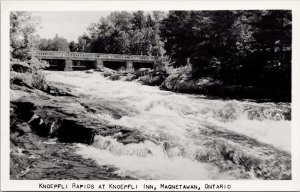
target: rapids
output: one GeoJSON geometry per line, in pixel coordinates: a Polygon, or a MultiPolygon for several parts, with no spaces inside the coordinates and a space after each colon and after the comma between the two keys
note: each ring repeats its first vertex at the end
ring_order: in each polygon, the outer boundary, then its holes
{"type": "Polygon", "coordinates": [[[118,174],[122,176],[128,176],[139,179],[291,179],[291,123],[290,118],[291,108],[289,103],[259,103],[252,101],[209,99],[204,96],[181,94],[161,90],[157,87],[153,87],[142,85],[137,82],[113,81],[106,79],[98,73],[88,74],[84,72],[46,72],[46,80],[68,84],[74,93],[79,96],[83,96],[93,100],[94,98],[101,99],[108,103],[112,103],[126,114],[121,117],[117,118],[108,114],[91,114],[91,118],[103,118],[108,124],[125,126],[131,129],[137,129],[147,138],[145,142],[125,144],[120,143],[112,136],[105,137],[100,135],[95,136],[93,145],[75,144],[76,153],[94,160],[100,165],[110,165],[115,167],[118,174]]]}

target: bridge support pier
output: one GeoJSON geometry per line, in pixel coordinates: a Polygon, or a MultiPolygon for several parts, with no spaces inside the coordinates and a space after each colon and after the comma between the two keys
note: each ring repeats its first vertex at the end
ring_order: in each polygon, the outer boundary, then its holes
{"type": "Polygon", "coordinates": [[[126,64],[126,70],[129,72],[134,72],[133,63],[133,61],[127,61],[126,64]]]}
{"type": "Polygon", "coordinates": [[[65,62],[65,66],[64,71],[72,71],[73,70],[73,66],[72,68],[73,64],[72,60],[68,59],[66,59],[65,62]]]}
{"type": "Polygon", "coordinates": [[[103,62],[103,60],[96,60],[96,69],[102,69],[104,67],[103,62]]]}

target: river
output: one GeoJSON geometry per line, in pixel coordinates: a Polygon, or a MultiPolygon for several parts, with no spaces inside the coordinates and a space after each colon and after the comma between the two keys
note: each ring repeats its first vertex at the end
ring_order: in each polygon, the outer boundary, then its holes
{"type": "Polygon", "coordinates": [[[289,103],[259,103],[252,101],[247,101],[212,99],[197,95],[180,94],[161,90],[157,87],[145,86],[137,82],[113,81],[107,79],[95,72],[91,74],[79,71],[71,72],[46,72],[46,80],[68,84],[75,94],[85,96],[92,100],[96,98],[112,104],[123,112],[122,117],[117,118],[108,114],[90,114],[94,118],[103,118],[110,124],[123,126],[133,129],[137,129],[148,139],[144,142],[127,144],[119,143],[113,136],[105,137],[99,135],[95,136],[93,145],[75,144],[76,153],[85,158],[92,159],[100,165],[109,165],[116,168],[116,173],[122,176],[128,176],[139,179],[268,179],[291,179],[291,123],[290,118],[291,108],[289,103]]]}

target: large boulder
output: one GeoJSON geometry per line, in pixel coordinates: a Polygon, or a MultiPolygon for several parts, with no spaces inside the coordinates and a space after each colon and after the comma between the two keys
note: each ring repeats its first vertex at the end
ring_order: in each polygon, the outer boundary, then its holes
{"type": "Polygon", "coordinates": [[[46,88],[46,90],[45,91],[50,94],[56,96],[74,96],[71,92],[71,91],[66,85],[58,83],[50,82],[48,82],[46,88]]]}
{"type": "Polygon", "coordinates": [[[116,71],[105,67],[103,68],[102,69],[102,73],[101,73],[104,77],[108,77],[113,75],[117,73],[116,71]]]}
{"type": "Polygon", "coordinates": [[[92,69],[88,69],[90,70],[86,70],[85,73],[92,74],[94,73],[94,70],[92,69]]]}
{"type": "Polygon", "coordinates": [[[26,63],[25,62],[11,61],[11,70],[19,73],[28,73],[26,72],[30,73],[32,72],[32,68],[26,63]]]}
{"type": "Polygon", "coordinates": [[[23,86],[28,88],[32,88],[32,76],[30,74],[26,73],[25,74],[23,73],[19,73],[14,71],[10,71],[10,84],[13,85],[23,86]]]}
{"type": "Polygon", "coordinates": [[[140,76],[139,81],[141,81],[143,84],[153,86],[161,85],[164,80],[163,76],[159,75],[160,76],[146,75],[141,77],[140,76]]]}
{"type": "Polygon", "coordinates": [[[138,78],[137,77],[137,76],[133,74],[129,74],[125,76],[123,80],[126,81],[132,81],[138,78]]]}
{"type": "Polygon", "coordinates": [[[153,71],[152,69],[148,68],[142,68],[138,69],[138,70],[134,72],[135,76],[139,77],[142,76],[146,75],[153,71]]]}
{"type": "Polygon", "coordinates": [[[122,76],[121,74],[115,73],[116,74],[111,74],[113,75],[109,76],[109,79],[115,81],[116,80],[120,80],[122,76]]]}

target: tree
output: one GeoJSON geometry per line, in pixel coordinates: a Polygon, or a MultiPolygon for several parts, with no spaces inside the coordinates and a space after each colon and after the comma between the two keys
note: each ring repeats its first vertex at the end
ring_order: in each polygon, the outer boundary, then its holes
{"type": "Polygon", "coordinates": [[[34,36],[36,31],[39,24],[39,19],[35,17],[34,18],[30,12],[16,11],[10,13],[10,50],[11,56],[12,58],[16,58],[22,60],[26,60],[31,57],[30,53],[34,48],[35,44],[34,46],[33,42],[35,38],[34,36]]]}
{"type": "Polygon", "coordinates": [[[63,37],[59,37],[57,33],[53,39],[40,39],[39,44],[38,46],[39,50],[58,51],[70,51],[69,45],[68,41],[64,38],[63,37]]]}
{"type": "Polygon", "coordinates": [[[138,12],[134,12],[133,15],[132,21],[131,21],[133,25],[133,29],[138,29],[140,30],[146,27],[146,23],[147,21],[143,11],[136,11],[138,12]]]}
{"type": "Polygon", "coordinates": [[[84,35],[78,37],[78,51],[81,52],[93,52],[92,49],[92,44],[91,40],[92,41],[90,37],[85,34],[82,34],[84,35]]]}
{"type": "Polygon", "coordinates": [[[166,54],[170,56],[173,62],[174,67],[180,66],[184,66],[190,63],[193,69],[193,74],[192,78],[212,77],[221,80],[225,84],[238,84],[248,86],[252,86],[276,90],[277,89],[290,93],[291,75],[291,12],[284,10],[274,10],[254,11],[170,11],[167,17],[162,20],[160,27],[160,34],[165,46],[166,54]]]}
{"type": "Polygon", "coordinates": [[[160,38],[160,32],[159,28],[160,20],[159,21],[161,12],[153,13],[153,15],[156,15],[156,19],[152,19],[151,14],[145,15],[143,11],[139,11],[131,13],[129,12],[123,11],[121,12],[112,12],[109,16],[105,18],[101,18],[97,23],[92,23],[88,28],[88,35],[85,34],[81,37],[79,37],[79,47],[83,46],[88,47],[87,51],[90,52],[106,53],[129,54],[147,55],[162,56],[164,53],[163,44],[160,38]]]}
{"type": "Polygon", "coordinates": [[[77,52],[79,48],[77,47],[79,46],[77,42],[76,44],[74,41],[71,41],[69,44],[69,48],[71,52],[77,52]]]}

